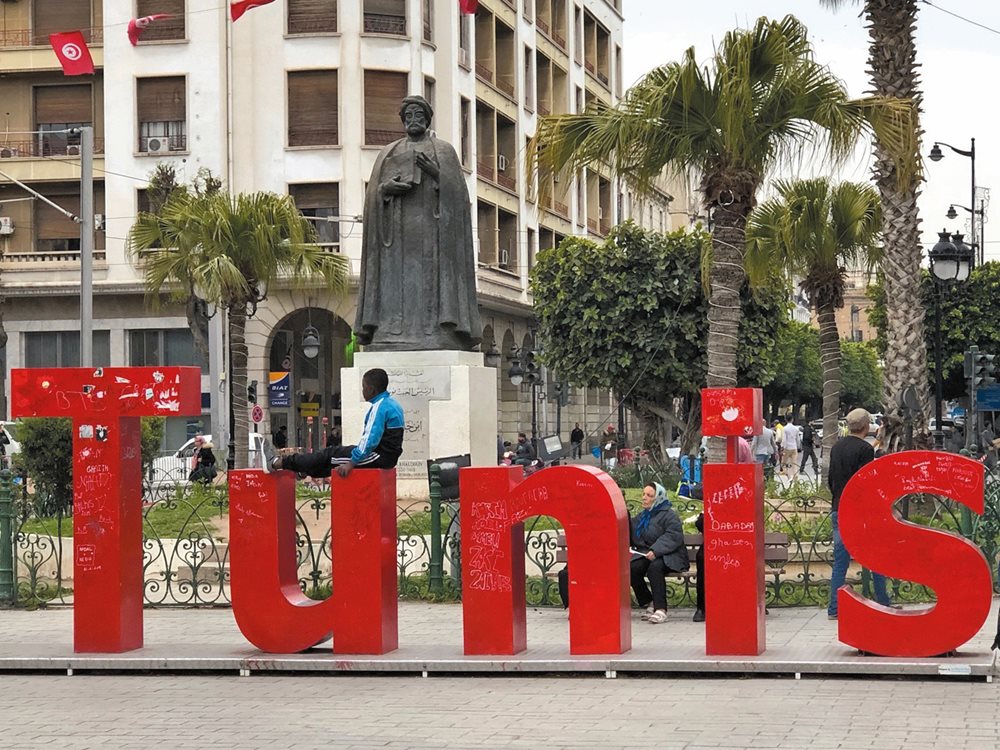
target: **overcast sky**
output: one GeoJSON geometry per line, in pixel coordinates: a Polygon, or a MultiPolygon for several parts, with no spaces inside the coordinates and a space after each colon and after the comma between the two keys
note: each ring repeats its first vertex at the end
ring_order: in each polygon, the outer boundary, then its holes
{"type": "MultiPolygon", "coordinates": [[[[945,14],[939,7],[1000,30],[1000,4],[994,0],[933,0],[935,7],[920,4],[917,39],[923,94],[924,156],[936,139],[967,150],[971,138],[977,138],[977,186],[1000,189],[998,110],[996,73],[1000,66],[1000,36],[945,14]]],[[[834,13],[823,8],[817,0],[716,0],[706,3],[665,0],[624,0],[625,26],[625,80],[634,82],[652,67],[678,59],[688,47],[695,46],[697,59],[707,61],[716,42],[731,28],[750,26],[758,16],[781,17],[792,12],[810,29],[818,60],[827,64],[846,83],[851,95],[863,95],[868,89],[865,65],[869,38],[859,15],[860,3],[834,13]]],[[[940,229],[967,232],[967,213],[959,209],[960,217],[949,221],[944,216],[951,202],[967,206],[970,201],[970,160],[944,149],[946,157],[937,163],[927,160],[920,214],[925,244],[934,242],[940,229]]],[[[986,259],[1000,260],[1000,192],[986,211],[986,259]]],[[[842,170],[834,177],[859,181],[868,179],[868,164],[864,158],[842,170]]],[[[797,171],[805,177],[816,170],[807,164],[797,171]]]]}

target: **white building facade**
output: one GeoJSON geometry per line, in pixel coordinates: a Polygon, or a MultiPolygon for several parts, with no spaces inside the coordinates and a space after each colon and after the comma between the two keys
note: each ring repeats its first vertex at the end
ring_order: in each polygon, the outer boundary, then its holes
{"type": "MultiPolygon", "coordinates": [[[[269,372],[291,372],[290,404],[268,408],[262,432],[286,424],[296,444],[316,447],[339,419],[339,369],[350,363],[365,186],[380,148],[404,134],[397,114],[402,96],[421,92],[434,107],[433,130],[456,147],[464,167],[472,202],[485,352],[493,346],[504,354],[498,380],[499,432],[509,439],[531,427],[531,388],[510,385],[508,352],[533,345],[529,274],[536,255],[572,234],[602,237],[630,211],[630,201],[615,179],[594,169],[544,185],[527,184],[524,152],[540,115],[579,111],[595,99],[613,105],[622,93],[622,0],[481,0],[477,15],[460,15],[457,0],[280,0],[252,9],[234,24],[218,0],[22,0],[0,5],[0,96],[11,108],[0,147],[0,169],[72,211],[79,206],[79,153],[73,137],[55,133],[74,123],[94,125],[97,143],[95,166],[96,210],[101,216],[94,263],[95,365],[195,364],[196,359],[182,310],[168,305],[154,313],[143,294],[141,273],[126,254],[125,239],[145,199],[150,172],[160,163],[171,166],[183,182],[207,168],[233,192],[271,191],[291,194],[302,211],[316,219],[323,246],[350,259],[353,282],[348,296],[334,299],[325,289],[272,289],[248,325],[250,380],[257,380],[259,402],[267,408],[269,372]],[[85,29],[98,70],[93,77],[64,78],[45,36],[69,26],[85,29]],[[130,44],[125,31],[130,18],[160,12],[174,15],[149,27],[137,47],[130,44]],[[321,354],[310,360],[301,353],[301,332],[309,325],[320,330],[321,354]]],[[[79,277],[78,229],[0,175],[0,215],[10,217],[11,232],[1,235],[7,376],[12,367],[75,364],[79,277]]],[[[575,421],[596,432],[618,418],[610,393],[575,388],[560,420],[564,440],[575,421]]],[[[196,430],[225,432],[211,422],[208,395],[221,389],[204,364],[202,419],[178,420],[168,428],[168,446],[196,430]]],[[[541,397],[536,408],[539,435],[555,431],[556,405],[541,397]]],[[[654,217],[666,210],[665,230],[671,228],[670,193],[664,190],[654,217]]]]}

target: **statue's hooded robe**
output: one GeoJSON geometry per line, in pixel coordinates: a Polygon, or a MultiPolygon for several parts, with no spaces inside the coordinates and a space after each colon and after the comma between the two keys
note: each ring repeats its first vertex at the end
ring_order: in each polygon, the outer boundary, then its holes
{"type": "Polygon", "coordinates": [[[359,341],[373,350],[474,350],[482,337],[475,287],[475,269],[470,199],[458,156],[451,145],[434,137],[428,130],[418,141],[402,138],[387,146],[377,158],[366,192],[363,231],[363,246],[358,309],[355,330],[359,341]],[[380,185],[395,178],[420,180],[409,192],[399,196],[381,196],[380,185]],[[439,180],[421,171],[412,161],[417,149],[431,157],[439,169],[439,180]]]}

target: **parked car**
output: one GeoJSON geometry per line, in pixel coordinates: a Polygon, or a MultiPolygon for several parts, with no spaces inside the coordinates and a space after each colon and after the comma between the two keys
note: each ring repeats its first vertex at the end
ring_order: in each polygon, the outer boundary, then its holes
{"type": "MultiPolygon", "coordinates": [[[[194,438],[192,437],[174,452],[154,459],[149,475],[149,479],[152,484],[182,484],[187,483],[191,468],[191,462],[194,452],[194,438]]],[[[256,468],[260,453],[260,449],[264,436],[259,433],[250,433],[248,445],[250,452],[250,468],[256,468]]],[[[215,446],[211,435],[204,435],[205,440],[212,443],[217,454],[217,458],[221,460],[218,450],[220,446],[215,446]]]]}

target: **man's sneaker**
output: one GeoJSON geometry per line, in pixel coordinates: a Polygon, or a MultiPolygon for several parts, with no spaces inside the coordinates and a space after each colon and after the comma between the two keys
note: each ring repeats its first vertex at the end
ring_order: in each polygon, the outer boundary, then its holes
{"type": "Polygon", "coordinates": [[[281,469],[281,460],[271,442],[266,438],[261,441],[260,448],[260,464],[262,469],[266,474],[281,469]]]}

